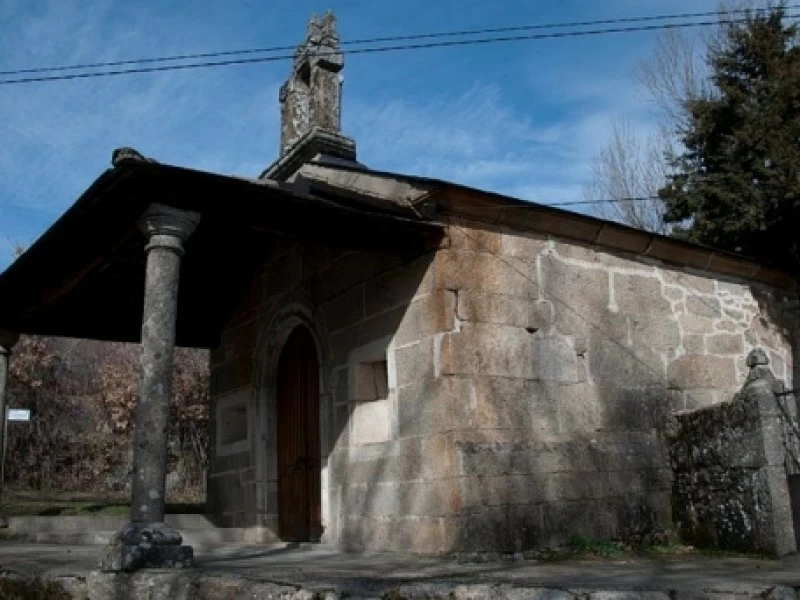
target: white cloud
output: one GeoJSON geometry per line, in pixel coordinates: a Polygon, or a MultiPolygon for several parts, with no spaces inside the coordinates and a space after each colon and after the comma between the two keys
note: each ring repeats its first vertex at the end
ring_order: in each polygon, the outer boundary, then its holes
{"type": "Polygon", "coordinates": [[[378,107],[367,98],[357,98],[351,114],[358,116],[350,130],[357,140],[360,159],[371,167],[434,177],[544,203],[581,200],[583,187],[589,178],[591,158],[607,142],[613,119],[621,109],[629,115],[638,127],[648,130],[656,126],[649,113],[638,108],[638,101],[616,96],[616,100],[599,92],[613,96],[619,88],[598,86],[592,101],[584,101],[578,116],[550,112],[546,115],[526,113],[514,107],[497,85],[478,84],[453,97],[441,94],[430,98],[420,96],[397,99],[378,107]]]}

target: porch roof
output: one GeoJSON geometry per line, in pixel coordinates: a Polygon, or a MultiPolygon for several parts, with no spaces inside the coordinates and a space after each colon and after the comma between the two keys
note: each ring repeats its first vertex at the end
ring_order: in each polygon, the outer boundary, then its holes
{"type": "Polygon", "coordinates": [[[0,329],[21,333],[137,342],[140,338],[145,274],[145,238],[136,221],[152,202],[202,213],[201,223],[186,244],[181,273],[176,341],[182,346],[213,347],[226,320],[279,236],[324,246],[381,251],[417,251],[438,242],[442,227],[422,221],[412,210],[405,215],[371,206],[355,206],[352,200],[320,197],[301,192],[296,185],[239,178],[131,158],[117,161],[115,167],[103,173],[49,229],[0,276],[0,329]]]}

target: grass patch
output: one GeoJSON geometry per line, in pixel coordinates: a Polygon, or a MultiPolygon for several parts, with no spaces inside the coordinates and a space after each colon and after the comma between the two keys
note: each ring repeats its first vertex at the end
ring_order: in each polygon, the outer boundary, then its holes
{"type": "Polygon", "coordinates": [[[578,534],[570,534],[567,539],[567,547],[572,557],[590,557],[617,558],[630,553],[629,547],[621,542],[612,540],[593,540],[578,534]]]}

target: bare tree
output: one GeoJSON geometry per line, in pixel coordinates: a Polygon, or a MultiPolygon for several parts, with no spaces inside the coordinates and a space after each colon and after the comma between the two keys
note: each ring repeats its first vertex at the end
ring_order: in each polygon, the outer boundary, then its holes
{"type": "Polygon", "coordinates": [[[750,9],[775,7],[773,0],[723,0],[719,6],[719,25],[702,34],[690,36],[676,29],[668,29],[659,35],[653,54],[639,64],[637,76],[655,110],[657,126],[656,132],[646,136],[636,132],[630,121],[621,118],[614,122],[608,144],[592,159],[592,179],[585,189],[586,200],[597,201],[597,213],[601,216],[639,228],[660,233],[669,233],[669,227],[662,222],[663,204],[656,196],[665,183],[669,168],[669,157],[673,155],[678,133],[684,127],[688,115],[686,108],[691,101],[712,93],[708,84],[707,51],[723,41],[725,27],[743,16],[743,12],[750,9]]]}
{"type": "Polygon", "coordinates": [[[666,150],[666,139],[661,133],[653,134],[643,139],[637,135],[629,121],[621,119],[614,123],[611,138],[607,146],[596,155],[592,164],[593,180],[586,190],[587,199],[599,201],[597,210],[600,215],[641,229],[667,234],[667,227],[662,220],[663,204],[656,198],[658,190],[665,182],[666,166],[663,155],[666,150]]]}

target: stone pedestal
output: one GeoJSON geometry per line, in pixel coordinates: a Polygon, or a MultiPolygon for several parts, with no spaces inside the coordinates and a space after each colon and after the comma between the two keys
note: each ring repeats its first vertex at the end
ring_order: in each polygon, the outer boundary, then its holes
{"type": "Polygon", "coordinates": [[[133,571],[144,568],[184,568],[193,566],[193,548],[182,544],[182,537],[174,528],[163,522],[155,523],[130,523],[124,526],[122,530],[114,536],[101,557],[100,565],[104,570],[123,571],[133,571]]]}
{"type": "Polygon", "coordinates": [[[148,237],[146,282],[142,334],[140,398],[136,409],[133,448],[133,475],[131,501],[131,521],[114,538],[101,559],[101,569],[129,571],[149,567],[160,568],[192,566],[193,554],[191,546],[183,546],[180,534],[164,522],[168,433],[179,276],[183,244],[197,225],[200,215],[160,205],[152,205],[140,219],[140,226],[148,237]]]}

